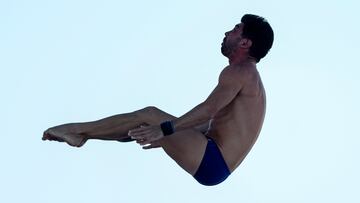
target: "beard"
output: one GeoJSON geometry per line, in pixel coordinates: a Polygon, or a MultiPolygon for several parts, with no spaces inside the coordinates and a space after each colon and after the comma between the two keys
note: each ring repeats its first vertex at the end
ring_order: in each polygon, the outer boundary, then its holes
{"type": "Polygon", "coordinates": [[[233,51],[235,47],[228,44],[224,42],[223,41],[221,48],[221,52],[224,56],[229,58],[233,52],[233,51]]]}
{"type": "Polygon", "coordinates": [[[221,52],[225,57],[229,57],[231,52],[229,48],[224,44],[222,44],[221,48],[221,52]]]}

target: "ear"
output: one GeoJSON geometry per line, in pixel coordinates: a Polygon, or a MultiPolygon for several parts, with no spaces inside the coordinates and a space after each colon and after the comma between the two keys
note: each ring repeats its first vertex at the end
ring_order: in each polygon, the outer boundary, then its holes
{"type": "Polygon", "coordinates": [[[250,39],[244,38],[240,40],[240,44],[241,48],[246,48],[246,49],[251,47],[252,45],[252,41],[250,39]]]}

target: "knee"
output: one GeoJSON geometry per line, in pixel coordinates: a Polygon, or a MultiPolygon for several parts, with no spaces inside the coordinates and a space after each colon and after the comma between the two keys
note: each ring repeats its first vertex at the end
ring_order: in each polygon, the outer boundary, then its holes
{"type": "Polygon", "coordinates": [[[144,120],[146,123],[151,124],[155,124],[157,125],[166,120],[171,120],[177,117],[175,117],[169,114],[154,106],[149,106],[137,111],[137,116],[144,120]]]}
{"type": "Polygon", "coordinates": [[[152,114],[160,112],[160,109],[156,108],[158,107],[152,106],[148,106],[146,107],[142,110],[148,113],[152,114]]]}
{"type": "Polygon", "coordinates": [[[143,116],[150,116],[158,114],[160,111],[161,110],[154,106],[148,106],[144,108],[137,112],[139,113],[143,116]]]}

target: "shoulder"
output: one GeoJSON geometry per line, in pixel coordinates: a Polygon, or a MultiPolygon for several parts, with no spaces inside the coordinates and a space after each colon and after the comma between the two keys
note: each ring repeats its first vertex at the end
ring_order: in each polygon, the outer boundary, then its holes
{"type": "Polygon", "coordinates": [[[230,65],[226,67],[225,67],[220,74],[220,75],[219,79],[235,81],[240,82],[244,82],[248,80],[250,80],[255,77],[258,76],[258,71],[257,73],[256,67],[247,65],[230,65]]]}
{"type": "Polygon", "coordinates": [[[241,75],[239,71],[236,67],[232,66],[226,66],[221,72],[219,76],[219,83],[222,84],[230,84],[228,85],[235,83],[239,83],[241,79],[241,75]]]}

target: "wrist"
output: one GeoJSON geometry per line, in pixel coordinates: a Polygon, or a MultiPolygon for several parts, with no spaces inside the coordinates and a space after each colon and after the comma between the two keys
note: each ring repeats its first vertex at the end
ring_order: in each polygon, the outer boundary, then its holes
{"type": "Polygon", "coordinates": [[[160,125],[162,131],[165,137],[166,136],[170,135],[174,133],[175,133],[175,129],[173,123],[173,121],[164,121],[166,122],[162,122],[160,125]]]}

